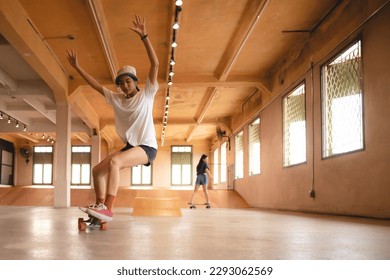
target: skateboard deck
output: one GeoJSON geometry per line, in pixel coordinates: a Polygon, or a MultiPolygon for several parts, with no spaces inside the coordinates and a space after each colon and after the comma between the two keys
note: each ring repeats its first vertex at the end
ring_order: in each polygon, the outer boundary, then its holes
{"type": "Polygon", "coordinates": [[[98,228],[101,230],[107,230],[108,228],[107,223],[100,220],[96,218],[89,215],[89,218],[87,219],[82,218],[78,218],[78,227],[79,231],[85,231],[88,229],[94,229],[98,228]]]}
{"type": "Polygon", "coordinates": [[[210,203],[204,203],[200,204],[194,203],[187,203],[190,205],[190,209],[196,209],[198,205],[199,206],[205,206],[207,208],[211,208],[211,207],[210,203]]]}

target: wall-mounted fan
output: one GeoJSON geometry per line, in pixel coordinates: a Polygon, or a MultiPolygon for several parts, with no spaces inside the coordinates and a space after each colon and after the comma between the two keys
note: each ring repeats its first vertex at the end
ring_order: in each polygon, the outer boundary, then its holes
{"type": "Polygon", "coordinates": [[[25,158],[26,164],[30,163],[29,162],[29,158],[32,156],[32,148],[28,146],[25,146],[21,147],[19,151],[22,157],[25,158]]]}
{"type": "Polygon", "coordinates": [[[227,143],[229,151],[230,149],[230,136],[225,135],[227,134],[226,131],[222,130],[222,128],[218,125],[216,129],[216,132],[218,140],[219,141],[221,142],[225,137],[228,138],[227,143]]]}

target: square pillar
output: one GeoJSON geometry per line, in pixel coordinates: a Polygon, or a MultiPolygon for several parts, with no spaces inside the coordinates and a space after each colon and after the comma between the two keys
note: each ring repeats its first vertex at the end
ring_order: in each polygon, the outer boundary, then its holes
{"type": "Polygon", "coordinates": [[[71,115],[70,106],[66,103],[57,104],[56,121],[56,131],[55,162],[54,167],[55,171],[54,190],[54,208],[65,208],[70,207],[70,185],[71,163],[71,115]]]}

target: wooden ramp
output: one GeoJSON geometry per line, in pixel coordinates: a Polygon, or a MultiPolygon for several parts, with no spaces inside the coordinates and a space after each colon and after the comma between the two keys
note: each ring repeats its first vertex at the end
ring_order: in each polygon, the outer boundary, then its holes
{"type": "Polygon", "coordinates": [[[136,197],[134,202],[133,211],[133,216],[182,216],[179,200],[178,198],[170,197],[163,197],[159,198],[149,197],[136,197]]]}

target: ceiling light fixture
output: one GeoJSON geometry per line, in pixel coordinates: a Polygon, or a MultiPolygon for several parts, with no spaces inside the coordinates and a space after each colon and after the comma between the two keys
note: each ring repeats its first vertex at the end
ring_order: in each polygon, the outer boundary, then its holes
{"type": "Polygon", "coordinates": [[[173,29],[179,29],[180,26],[178,22],[175,22],[173,25],[173,29]]]}
{"type": "Polygon", "coordinates": [[[175,55],[175,50],[178,45],[177,42],[176,38],[176,34],[179,28],[180,28],[179,19],[179,14],[182,10],[181,6],[184,2],[181,0],[176,0],[175,3],[176,7],[175,8],[175,15],[174,22],[172,26],[173,29],[172,34],[171,52],[171,56],[169,64],[168,79],[168,85],[167,89],[165,107],[165,111],[163,119],[163,123],[161,139],[161,146],[165,145],[164,144],[167,123],[169,107],[170,93],[170,88],[173,84],[174,69],[173,68],[176,63],[174,53],[175,55]]]}
{"type": "Polygon", "coordinates": [[[15,124],[15,127],[18,128],[21,126],[23,127],[23,131],[26,131],[27,129],[27,125],[21,121],[17,119],[2,111],[0,111],[0,120],[6,119],[8,124],[11,124],[14,120],[15,124]]]}

